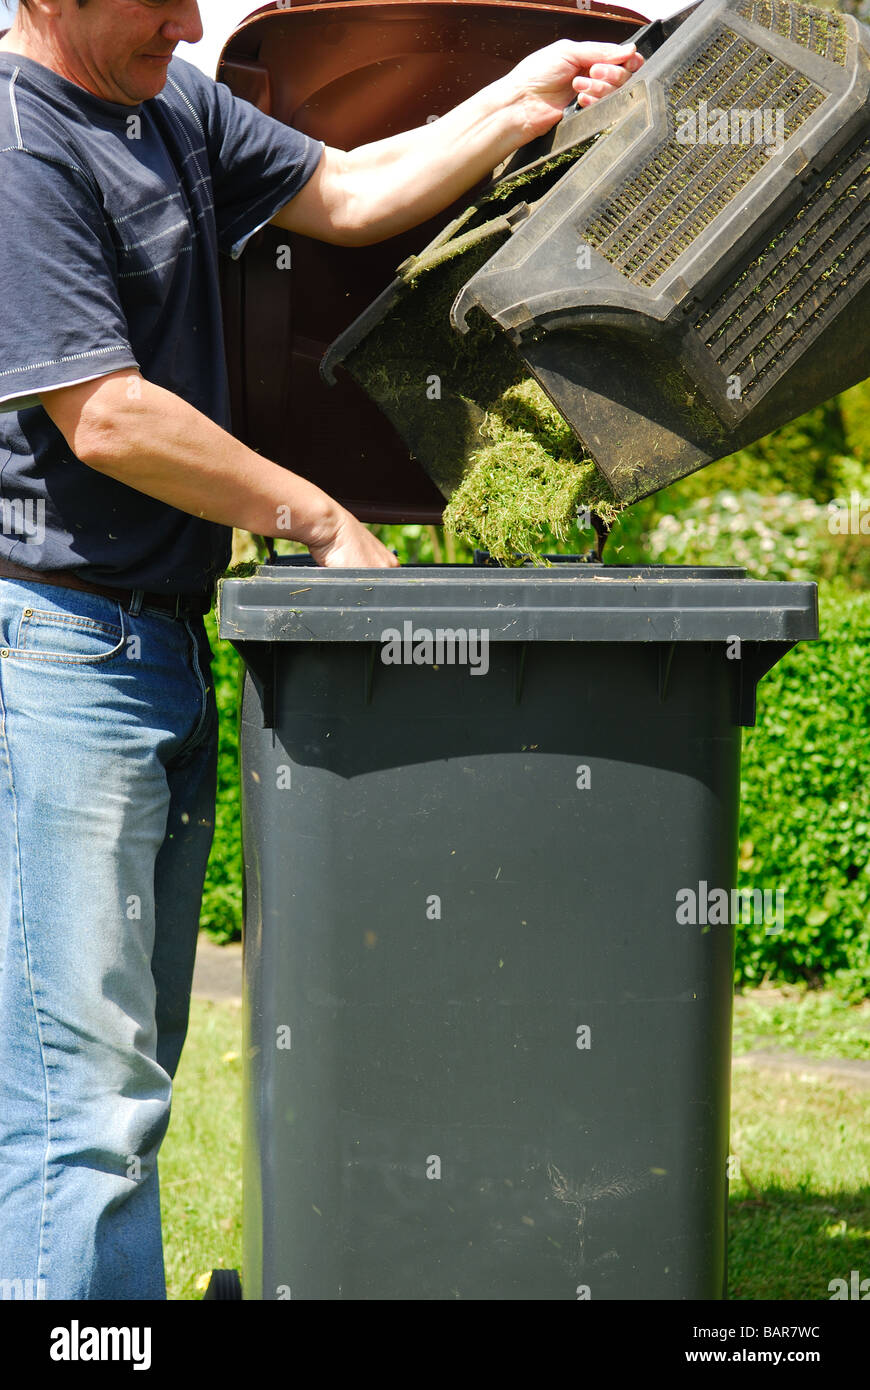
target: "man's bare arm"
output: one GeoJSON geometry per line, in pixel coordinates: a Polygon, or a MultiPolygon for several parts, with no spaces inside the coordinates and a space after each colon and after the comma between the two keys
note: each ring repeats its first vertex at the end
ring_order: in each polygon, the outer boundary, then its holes
{"type": "Polygon", "coordinates": [[[78,458],[90,467],[193,516],[267,536],[298,540],[308,545],[317,563],[333,566],[391,567],[399,562],[366,527],[317,486],[255,453],[181,398],[127,369],[81,384],[42,393],[41,403],[78,458]]]}
{"type": "Polygon", "coordinates": [[[576,43],[564,40],[530,55],[505,76],[431,123],[347,152],[327,146],[316,171],[302,190],[275,215],[271,221],[284,229],[336,244],[365,245],[391,237],[428,219],[475,185],[521,145],[552,128],[574,95],[586,106],[622,86],[644,61],[631,45],[576,43]]]}

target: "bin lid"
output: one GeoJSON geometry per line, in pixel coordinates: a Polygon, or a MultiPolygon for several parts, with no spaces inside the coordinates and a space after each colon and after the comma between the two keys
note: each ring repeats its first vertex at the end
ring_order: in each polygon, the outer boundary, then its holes
{"type": "MultiPolygon", "coordinates": [[[[222,258],[222,290],[234,433],[254,450],[316,483],[361,519],[370,522],[440,522],[445,500],[387,419],[347,374],[332,389],[322,381],[318,367],[328,346],[394,278],[396,268],[452,221],[474,196],[472,189],[449,208],[411,231],[368,248],[335,247],[269,226],[252,239],[238,262],[222,258]],[[290,269],[279,269],[278,247],[291,244],[290,269]]],[[[559,38],[623,42],[646,24],[644,14],[628,7],[566,0],[546,5],[524,0],[340,0],[259,10],[243,22],[224,47],[217,76],[237,94],[282,121],[333,146],[346,149],[383,138],[435,118],[503,74],[528,53],[559,38]]]]}
{"type": "Polygon", "coordinates": [[[489,641],[700,642],[792,643],[818,638],[817,586],[813,583],[750,579],[741,568],[661,566],[616,566],[582,563],[512,569],[443,564],[385,569],[330,569],[286,557],[285,562],[263,565],[251,578],[223,580],[219,590],[219,636],[233,642],[380,642],[385,629],[396,629],[410,642],[414,628],[486,631],[489,641]]]}

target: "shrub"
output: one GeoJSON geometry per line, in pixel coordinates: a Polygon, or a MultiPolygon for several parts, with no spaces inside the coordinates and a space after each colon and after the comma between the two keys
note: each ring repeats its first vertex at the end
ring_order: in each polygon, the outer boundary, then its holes
{"type": "Polygon", "coordinates": [[[212,669],[220,720],[217,801],[214,840],[205,882],[200,924],[216,941],[229,941],[240,936],[242,916],[242,857],[240,835],[240,805],[238,763],[238,706],[242,663],[231,644],[218,640],[214,615],[209,614],[206,623],[214,657],[212,669]]]}
{"type": "Polygon", "coordinates": [[[865,774],[870,758],[870,594],[849,593],[842,583],[823,586],[820,593],[821,639],[816,643],[799,643],[764,679],[759,688],[757,727],[744,733],[739,866],[741,886],[786,890],[783,932],[766,936],[764,926],[738,928],[736,977],[739,983],[758,983],[764,975],[776,980],[834,984],[853,994],[866,990],[870,960],[870,792],[865,774]]]}
{"type": "Polygon", "coordinates": [[[648,547],[651,561],[659,563],[743,565],[752,577],[785,580],[810,580],[818,573],[827,539],[827,509],[813,500],[785,493],[764,497],[753,491],[719,493],[716,497],[701,498],[676,515],[664,514],[650,532],[648,547]]]}

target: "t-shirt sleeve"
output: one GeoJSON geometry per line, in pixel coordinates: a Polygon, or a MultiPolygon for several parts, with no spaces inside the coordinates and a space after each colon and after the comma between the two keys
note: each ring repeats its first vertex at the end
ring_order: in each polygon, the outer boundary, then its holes
{"type": "Polygon", "coordinates": [[[116,286],[115,254],[96,191],[84,174],[71,166],[12,149],[0,153],[0,378],[0,411],[13,411],[39,404],[39,392],[93,379],[126,367],[138,367],[116,286]]]}
{"type": "Polygon", "coordinates": [[[253,233],[268,222],[279,209],[302,189],[318,166],[325,144],[261,112],[250,103],[234,96],[224,83],[210,83],[207,93],[206,140],[211,167],[219,248],[236,259],[253,233]]]}

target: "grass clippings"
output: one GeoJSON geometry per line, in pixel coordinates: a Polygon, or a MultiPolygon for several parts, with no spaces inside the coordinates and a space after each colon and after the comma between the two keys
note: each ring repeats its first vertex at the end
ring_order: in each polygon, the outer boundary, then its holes
{"type": "Polygon", "coordinates": [[[585,509],[610,527],[620,508],[607,482],[537,382],[528,377],[504,391],[487,413],[480,434],[487,442],[469,457],[470,467],[444,510],[443,524],[451,533],[480,545],[503,564],[521,563],[527,554],[537,561],[536,551],[548,533],[564,541],[578,524],[578,511],[585,509]]]}
{"type": "Polygon", "coordinates": [[[611,489],[572,430],[543,391],[505,332],[477,307],[467,315],[468,332],[460,335],[450,324],[450,311],[460,291],[510,237],[510,224],[503,215],[520,199],[534,204],[588,149],[596,138],[495,184],[456,220],[447,236],[402,267],[399,294],[346,358],[345,366],[386,415],[448,502],[442,521],[449,532],[485,548],[493,558],[509,565],[553,537],[564,541],[577,527],[577,510],[587,508],[586,526],[594,522],[601,536],[620,510],[611,489]]]}

